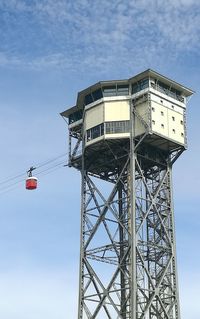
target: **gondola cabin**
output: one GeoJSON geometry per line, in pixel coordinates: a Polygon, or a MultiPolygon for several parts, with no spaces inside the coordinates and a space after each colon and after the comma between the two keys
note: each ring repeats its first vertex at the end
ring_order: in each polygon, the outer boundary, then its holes
{"type": "Polygon", "coordinates": [[[26,189],[28,190],[32,190],[37,189],[37,183],[38,179],[36,177],[30,176],[32,177],[28,177],[26,180],[26,189]]]}

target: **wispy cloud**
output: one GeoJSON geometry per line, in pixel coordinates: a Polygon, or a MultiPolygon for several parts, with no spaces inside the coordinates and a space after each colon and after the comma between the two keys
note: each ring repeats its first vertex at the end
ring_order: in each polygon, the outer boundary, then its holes
{"type": "Polygon", "coordinates": [[[137,0],[133,1],[97,1],[81,0],[71,1],[61,0],[57,1],[47,0],[42,2],[37,0],[29,4],[24,0],[1,1],[0,7],[3,24],[1,35],[3,39],[0,60],[0,65],[21,65],[25,67],[37,69],[49,67],[60,67],[72,70],[92,70],[95,66],[98,70],[115,68],[120,65],[127,69],[130,65],[147,65],[163,63],[167,60],[172,60],[184,52],[194,53],[198,54],[200,43],[200,6],[198,1],[192,0],[179,0],[166,2],[162,1],[137,0]]]}

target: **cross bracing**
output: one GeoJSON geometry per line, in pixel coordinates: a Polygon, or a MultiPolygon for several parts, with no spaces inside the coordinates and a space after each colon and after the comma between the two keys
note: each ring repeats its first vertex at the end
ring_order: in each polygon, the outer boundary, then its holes
{"type": "Polygon", "coordinates": [[[176,150],[173,156],[166,157],[166,154],[157,155],[157,159],[151,155],[154,150],[150,147],[142,145],[135,153],[134,170],[131,171],[131,163],[132,159],[127,142],[122,145],[114,143],[99,146],[103,162],[96,163],[97,171],[91,161],[91,167],[86,163],[87,171],[84,167],[84,159],[82,163],[82,197],[81,252],[79,311],[79,319],[94,318],[130,319],[135,318],[155,319],[160,318],[179,319],[178,291],[176,273],[176,263],[173,208],[171,189],[171,172],[172,160],[180,155],[181,150],[176,150]],[[135,211],[135,238],[131,226],[131,201],[134,197],[135,211]],[[135,246],[136,256],[134,265],[132,265],[132,258],[133,243],[135,246]],[[133,293],[133,285],[135,290],[136,300],[134,310],[132,301],[133,293]],[[131,182],[134,177],[134,195],[131,191],[131,182]],[[133,278],[133,267],[135,267],[135,278],[133,278]]]}

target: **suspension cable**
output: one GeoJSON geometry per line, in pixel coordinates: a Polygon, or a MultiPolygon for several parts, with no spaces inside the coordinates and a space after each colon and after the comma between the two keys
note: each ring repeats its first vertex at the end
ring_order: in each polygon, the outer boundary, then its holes
{"type": "MultiPolygon", "coordinates": [[[[42,175],[46,175],[62,167],[67,166],[66,161],[59,161],[57,164],[56,161],[57,161],[63,157],[67,157],[67,153],[64,153],[58,156],[39,163],[33,167],[35,171],[39,170],[38,172],[36,174],[41,176],[42,175]],[[48,166],[42,170],[40,170],[39,169],[46,166],[48,166]],[[48,165],[52,163],[54,162],[56,162],[55,163],[49,166],[48,165]]],[[[26,172],[13,176],[9,176],[8,178],[1,181],[0,182],[0,195],[8,192],[17,188],[17,186],[16,185],[25,181],[27,176],[26,172]]]]}

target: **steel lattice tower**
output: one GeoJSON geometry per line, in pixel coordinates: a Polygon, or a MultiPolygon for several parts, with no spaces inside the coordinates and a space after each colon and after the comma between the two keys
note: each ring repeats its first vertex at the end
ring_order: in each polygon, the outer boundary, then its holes
{"type": "Polygon", "coordinates": [[[60,114],[64,117],[69,119],[69,165],[80,170],[82,178],[81,207],[80,273],[78,319],[180,319],[180,315],[177,276],[175,231],[174,220],[172,185],[172,165],[187,147],[185,115],[186,99],[194,92],[150,69],[128,80],[108,81],[98,83],[79,93],[76,105],[60,114]]]}

